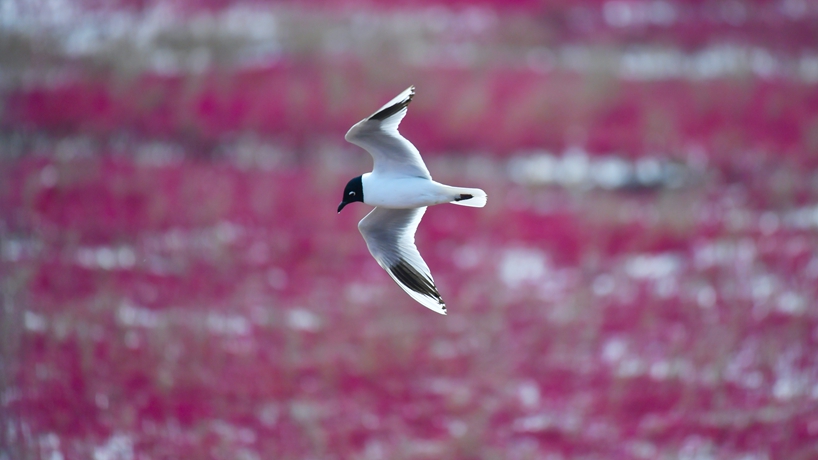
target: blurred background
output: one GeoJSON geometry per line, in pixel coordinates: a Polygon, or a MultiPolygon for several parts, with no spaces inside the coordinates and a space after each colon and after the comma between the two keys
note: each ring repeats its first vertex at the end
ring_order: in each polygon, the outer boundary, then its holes
{"type": "Polygon", "coordinates": [[[806,0],[407,1],[5,0],[0,5],[0,460],[297,459],[815,459],[818,455],[818,3],[806,0]],[[370,156],[342,139],[346,130],[411,84],[418,90],[400,131],[418,146],[437,181],[487,190],[490,202],[484,210],[442,205],[429,209],[416,237],[451,312],[441,317],[409,299],[371,258],[355,224],[369,209],[361,204],[335,214],[345,181],[370,169],[370,156]]]}

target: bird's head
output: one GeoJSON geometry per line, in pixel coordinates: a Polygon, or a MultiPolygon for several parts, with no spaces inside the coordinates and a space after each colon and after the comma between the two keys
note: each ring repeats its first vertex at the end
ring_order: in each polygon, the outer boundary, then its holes
{"type": "Polygon", "coordinates": [[[364,202],[364,197],[362,181],[362,176],[357,176],[348,182],[344,190],[342,200],[338,207],[338,214],[348,204],[355,202],[364,202]]]}

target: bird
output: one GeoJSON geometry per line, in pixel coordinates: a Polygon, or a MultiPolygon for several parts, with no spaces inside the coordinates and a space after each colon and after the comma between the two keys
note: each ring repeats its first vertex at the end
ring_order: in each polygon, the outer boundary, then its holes
{"type": "Polygon", "coordinates": [[[368,117],[353,125],[345,135],[345,140],[366,150],[373,157],[373,170],[348,180],[345,187],[342,200],[337,209],[339,214],[345,206],[355,202],[361,202],[375,207],[357,225],[373,258],[408,295],[423,306],[443,315],[447,314],[446,305],[434,281],[429,268],[415,245],[415,233],[428,206],[449,203],[472,207],[485,207],[488,195],[479,188],[452,187],[433,180],[417,148],[399,133],[398,128],[415,94],[415,86],[410,86],[368,117]]]}

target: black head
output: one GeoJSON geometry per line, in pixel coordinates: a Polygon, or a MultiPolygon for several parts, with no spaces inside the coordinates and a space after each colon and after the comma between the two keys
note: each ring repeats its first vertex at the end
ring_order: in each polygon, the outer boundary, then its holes
{"type": "Polygon", "coordinates": [[[362,182],[362,176],[357,176],[349,181],[346,186],[344,192],[342,201],[338,207],[339,214],[343,208],[348,204],[355,202],[363,202],[364,198],[362,182]]]}

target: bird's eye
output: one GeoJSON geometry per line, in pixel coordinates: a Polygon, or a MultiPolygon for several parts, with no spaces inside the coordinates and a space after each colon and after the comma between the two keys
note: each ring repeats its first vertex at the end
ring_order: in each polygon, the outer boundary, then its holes
{"type": "Polygon", "coordinates": [[[348,195],[351,196],[355,196],[356,193],[354,191],[350,191],[348,195]]]}

